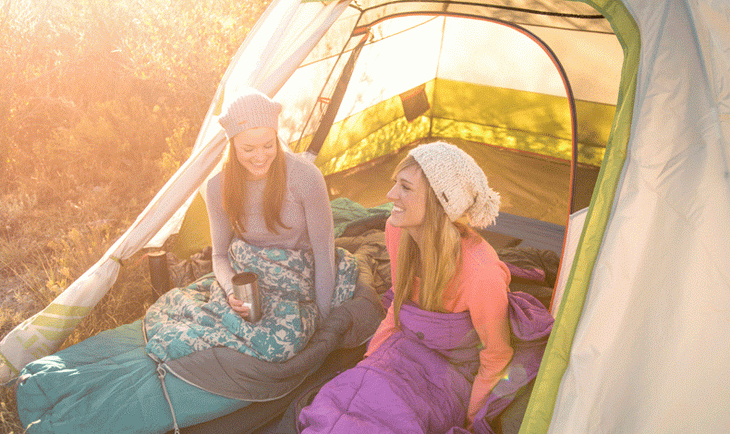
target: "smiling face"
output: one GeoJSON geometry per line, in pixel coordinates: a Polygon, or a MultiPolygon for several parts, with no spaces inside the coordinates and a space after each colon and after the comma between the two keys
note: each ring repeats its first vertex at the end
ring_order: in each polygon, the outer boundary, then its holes
{"type": "Polygon", "coordinates": [[[276,135],[276,130],[269,128],[262,127],[260,128],[254,128],[243,131],[234,136],[233,141],[237,158],[240,164],[247,170],[247,180],[260,180],[266,178],[269,170],[278,152],[278,147],[276,135]]]}
{"type": "Polygon", "coordinates": [[[395,184],[387,194],[386,197],[393,202],[393,206],[390,218],[388,220],[393,226],[403,228],[416,240],[420,239],[421,228],[424,222],[426,209],[426,200],[429,187],[421,169],[418,165],[414,164],[406,167],[399,171],[395,176],[395,184]]]}

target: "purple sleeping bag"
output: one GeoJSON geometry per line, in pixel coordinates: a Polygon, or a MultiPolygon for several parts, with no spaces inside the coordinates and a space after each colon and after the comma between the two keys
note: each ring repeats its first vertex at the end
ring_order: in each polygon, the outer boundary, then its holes
{"type": "MultiPolygon", "coordinates": [[[[301,411],[298,421],[298,429],[303,433],[459,433],[464,431],[472,383],[479,366],[479,340],[468,313],[440,313],[424,311],[412,304],[404,304],[400,311],[401,331],[395,333],[372,354],[353,368],[345,371],[323,386],[310,405],[301,411]]],[[[506,376],[495,386],[474,423],[473,430],[477,433],[493,433],[489,423],[513,400],[517,391],[535,377],[554,319],[538,300],[523,292],[508,293],[512,343],[515,351],[506,376]]]]}

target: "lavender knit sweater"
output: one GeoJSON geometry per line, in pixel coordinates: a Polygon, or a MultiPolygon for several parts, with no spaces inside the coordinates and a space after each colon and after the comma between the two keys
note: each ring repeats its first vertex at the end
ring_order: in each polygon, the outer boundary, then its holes
{"type": "MultiPolygon", "coordinates": [[[[290,249],[311,249],[314,253],[316,302],[323,318],[329,314],[331,300],[335,282],[334,243],[333,218],[325,181],[319,169],[313,164],[294,154],[286,152],[287,189],[282,207],[281,220],[290,229],[280,228],[278,235],[267,230],[263,215],[263,196],[266,180],[256,181],[246,181],[247,195],[250,204],[245,211],[246,220],[243,241],[259,247],[274,247],[290,249]]],[[[228,294],[232,293],[231,278],[235,275],[228,258],[228,249],[234,234],[223,208],[222,193],[222,172],[218,172],[207,182],[206,200],[211,230],[212,254],[213,268],[216,278],[228,294]]]]}

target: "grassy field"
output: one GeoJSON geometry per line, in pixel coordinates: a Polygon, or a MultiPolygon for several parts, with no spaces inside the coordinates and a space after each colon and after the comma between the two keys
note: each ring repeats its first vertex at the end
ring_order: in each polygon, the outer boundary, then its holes
{"type": "MultiPolygon", "coordinates": [[[[18,0],[0,4],[0,111],[0,306],[0,337],[43,308],[99,259],[136,218],[156,192],[188,156],[216,88],[232,56],[268,3],[263,0],[240,1],[200,0],[96,0],[52,0],[41,2],[18,0]]],[[[139,252],[125,262],[113,287],[62,346],[66,347],[104,330],[138,319],[156,298],[150,283],[145,252],[139,252]]],[[[13,385],[0,387],[0,433],[23,433],[25,429],[18,420],[13,385]]]]}

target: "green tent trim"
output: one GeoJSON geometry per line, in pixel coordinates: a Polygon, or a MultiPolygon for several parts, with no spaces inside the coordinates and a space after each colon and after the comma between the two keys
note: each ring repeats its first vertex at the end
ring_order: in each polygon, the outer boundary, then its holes
{"type": "Polygon", "coordinates": [[[589,206],[585,224],[586,229],[581,236],[558,313],[519,433],[546,433],[550,424],[560,384],[566,370],[573,341],[581,315],[598,253],[610,215],[618,182],[625,160],[630,133],[637,79],[640,49],[640,35],[636,22],[623,4],[614,0],[584,1],[599,11],[609,20],[625,52],[616,113],[604,160],[597,179],[596,189],[589,206]]]}

